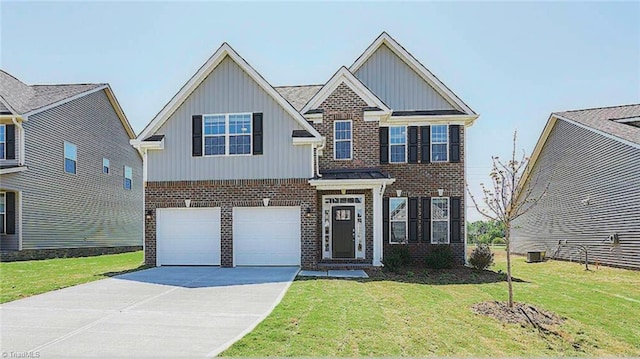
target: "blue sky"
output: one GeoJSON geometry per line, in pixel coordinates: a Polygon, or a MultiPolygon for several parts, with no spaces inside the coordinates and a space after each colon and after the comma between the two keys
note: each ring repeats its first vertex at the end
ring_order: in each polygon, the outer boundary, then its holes
{"type": "MultiPolygon", "coordinates": [[[[492,155],[509,155],[512,131],[518,128],[520,140],[518,146],[530,153],[551,111],[640,102],[640,2],[429,2],[417,3],[377,2],[323,3],[103,2],[21,2],[1,1],[0,6],[0,66],[26,83],[109,82],[136,132],[140,131],[189,78],[225,40],[273,85],[322,84],[342,65],[349,66],[383,30],[388,32],[478,113],[482,116],[469,131],[468,180],[476,192],[478,183],[487,179],[492,155]]],[[[470,210],[470,219],[479,218],[470,210]]]]}

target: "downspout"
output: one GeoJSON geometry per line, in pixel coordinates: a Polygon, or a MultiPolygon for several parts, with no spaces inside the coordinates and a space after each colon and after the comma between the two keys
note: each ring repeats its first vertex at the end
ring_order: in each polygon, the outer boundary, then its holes
{"type": "Polygon", "coordinates": [[[316,158],[315,163],[316,171],[316,175],[318,178],[322,177],[319,170],[319,152],[323,150],[325,150],[324,149],[326,145],[326,141],[325,137],[322,137],[322,143],[320,147],[316,147],[316,158]]]}
{"type": "Polygon", "coordinates": [[[24,163],[24,129],[21,123],[17,121],[16,117],[15,116],[11,118],[13,123],[19,130],[20,136],[19,150],[18,157],[18,162],[21,167],[24,163]]]}

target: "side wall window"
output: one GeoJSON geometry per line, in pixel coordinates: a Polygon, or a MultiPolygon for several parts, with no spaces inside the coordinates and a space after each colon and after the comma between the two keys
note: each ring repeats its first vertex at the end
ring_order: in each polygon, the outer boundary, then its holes
{"type": "Polygon", "coordinates": [[[124,166],[124,189],[131,190],[132,186],[132,168],[128,166],[124,166]]]}
{"type": "Polygon", "coordinates": [[[73,144],[68,142],[64,142],[64,172],[72,174],[76,174],[77,170],[77,146],[73,144]]]}

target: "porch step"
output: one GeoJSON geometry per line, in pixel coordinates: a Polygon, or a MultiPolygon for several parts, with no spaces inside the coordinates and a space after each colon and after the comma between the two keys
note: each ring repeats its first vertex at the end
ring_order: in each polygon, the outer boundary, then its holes
{"type": "Polygon", "coordinates": [[[318,263],[317,266],[320,269],[360,269],[373,268],[373,264],[363,263],[318,263]]]}

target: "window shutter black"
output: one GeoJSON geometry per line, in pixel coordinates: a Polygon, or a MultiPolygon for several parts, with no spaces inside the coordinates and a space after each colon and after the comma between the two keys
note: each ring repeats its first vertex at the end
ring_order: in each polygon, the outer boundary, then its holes
{"type": "Polygon", "coordinates": [[[422,242],[431,242],[431,197],[421,197],[422,207],[422,233],[421,238],[422,242]]]}
{"type": "Polygon", "coordinates": [[[202,156],[203,152],[203,130],[202,115],[192,115],[192,156],[202,156]]]}
{"type": "Polygon", "coordinates": [[[456,163],[460,162],[460,125],[449,125],[449,162],[456,163]]]}
{"type": "Polygon", "coordinates": [[[462,242],[461,233],[461,197],[450,197],[450,243],[458,243],[462,242]]]}
{"type": "Polygon", "coordinates": [[[389,236],[390,232],[389,225],[390,227],[389,214],[389,198],[388,197],[383,199],[383,239],[384,243],[388,243],[389,241],[389,236]]]}
{"type": "Polygon", "coordinates": [[[5,192],[5,213],[6,221],[5,234],[15,234],[16,228],[16,205],[15,192],[5,192]]]}
{"type": "Polygon", "coordinates": [[[408,211],[409,219],[409,226],[408,231],[409,237],[408,235],[409,242],[418,242],[418,197],[413,197],[409,199],[409,213],[408,211]]]}
{"type": "Polygon", "coordinates": [[[408,129],[408,140],[409,144],[408,149],[408,163],[418,163],[418,126],[409,126],[408,129]]]}
{"type": "Polygon", "coordinates": [[[263,155],[263,113],[254,113],[253,116],[253,155],[263,155]]]}
{"type": "Polygon", "coordinates": [[[379,130],[380,153],[379,153],[380,163],[384,164],[389,163],[389,127],[380,127],[379,130]]]}
{"type": "Polygon", "coordinates": [[[421,126],[420,129],[421,135],[420,133],[421,139],[421,163],[430,163],[430,127],[428,126],[421,126]]]}
{"type": "Polygon", "coordinates": [[[5,147],[5,158],[8,159],[15,159],[15,139],[16,135],[15,130],[15,125],[5,125],[5,147]]]}

